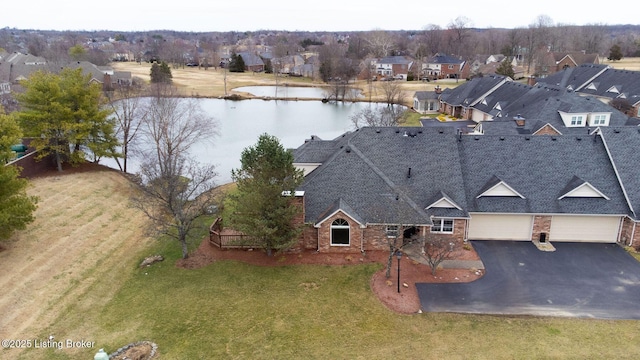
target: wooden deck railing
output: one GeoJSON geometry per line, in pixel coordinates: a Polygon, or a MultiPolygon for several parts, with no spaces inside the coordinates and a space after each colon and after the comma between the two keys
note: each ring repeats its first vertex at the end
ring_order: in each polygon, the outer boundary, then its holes
{"type": "Polygon", "coordinates": [[[258,243],[250,236],[234,230],[232,229],[224,229],[222,225],[222,218],[217,218],[210,227],[209,232],[209,243],[223,249],[227,248],[254,248],[259,247],[258,243]]]}

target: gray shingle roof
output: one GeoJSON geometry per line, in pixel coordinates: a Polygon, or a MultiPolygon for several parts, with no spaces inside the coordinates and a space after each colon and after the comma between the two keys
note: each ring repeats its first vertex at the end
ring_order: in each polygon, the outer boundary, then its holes
{"type": "Polygon", "coordinates": [[[485,76],[472,79],[466,83],[453,89],[448,89],[448,91],[442,93],[441,100],[446,103],[455,106],[468,106],[477,101],[488,92],[506,80],[505,77],[497,75],[493,76],[485,76]]]}
{"type": "Polygon", "coordinates": [[[628,208],[605,149],[601,140],[593,136],[463,136],[460,147],[464,181],[467,192],[468,212],[573,214],[628,214],[628,208]],[[596,198],[566,198],[558,200],[564,190],[575,176],[587,181],[610,199],[596,198]],[[493,178],[499,178],[524,197],[484,197],[476,198],[479,191],[493,178]]]}
{"type": "MultiPolygon", "coordinates": [[[[441,192],[445,192],[452,200],[464,209],[465,203],[464,190],[459,162],[456,137],[453,130],[412,128],[392,128],[363,128],[353,133],[346,143],[326,162],[306,177],[305,181],[300,190],[305,191],[306,221],[315,223],[340,197],[367,223],[395,223],[403,219],[404,223],[421,224],[430,224],[429,212],[425,210],[431,200],[441,192]]],[[[446,211],[457,216],[467,216],[464,211],[455,209],[446,211]]],[[[294,162],[300,162],[300,158],[296,157],[294,162]]]]}
{"type": "MultiPolygon", "coordinates": [[[[325,162],[307,177],[299,189],[305,191],[305,220],[315,224],[340,208],[365,224],[380,223],[430,224],[430,216],[467,217],[469,212],[547,214],[586,214],[627,215],[630,210],[602,139],[596,135],[546,136],[503,135],[499,136],[456,135],[452,128],[363,128],[347,135],[339,146],[328,140],[334,152],[331,156],[323,155],[325,162]],[[562,196],[586,181],[608,198],[562,196]],[[524,197],[492,196],[478,196],[501,181],[524,197]],[[455,203],[462,209],[427,207],[442,198],[455,203]]],[[[611,133],[611,128],[604,135],[608,145],[617,151],[613,158],[622,163],[616,167],[633,188],[628,197],[640,208],[640,181],[636,168],[640,160],[635,149],[640,148],[640,132],[611,133]],[[636,146],[624,147],[630,137],[636,146]]],[[[295,162],[303,162],[304,152],[296,151],[295,162]]],[[[309,141],[300,147],[309,147],[309,141]]]]}
{"type": "Polygon", "coordinates": [[[634,212],[635,219],[640,221],[640,150],[640,128],[636,127],[614,128],[603,128],[601,130],[601,135],[611,156],[612,161],[616,169],[624,188],[629,203],[634,212]]]}

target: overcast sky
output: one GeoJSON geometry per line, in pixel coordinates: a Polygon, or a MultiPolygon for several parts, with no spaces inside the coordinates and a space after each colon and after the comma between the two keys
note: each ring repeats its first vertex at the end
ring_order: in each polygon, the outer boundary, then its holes
{"type": "Polygon", "coordinates": [[[200,32],[215,31],[295,30],[308,31],[366,31],[375,29],[390,30],[420,30],[432,24],[445,28],[457,17],[465,17],[470,20],[470,26],[481,28],[509,28],[526,27],[542,15],[549,16],[554,25],[563,24],[579,25],[592,24],[638,24],[637,12],[620,4],[609,6],[553,0],[539,0],[532,2],[512,2],[493,0],[461,0],[453,2],[394,1],[312,0],[278,0],[274,1],[238,0],[147,1],[127,0],[94,1],[76,0],[54,1],[50,0],[17,0],[4,2],[0,11],[0,27],[46,30],[98,30],[131,31],[168,30],[200,32]]]}

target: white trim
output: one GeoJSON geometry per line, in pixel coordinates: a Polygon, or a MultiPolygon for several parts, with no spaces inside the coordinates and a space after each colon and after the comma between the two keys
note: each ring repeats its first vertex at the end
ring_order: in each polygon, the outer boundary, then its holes
{"type": "Polygon", "coordinates": [[[435,216],[431,218],[434,225],[430,227],[430,233],[439,234],[452,234],[454,233],[455,225],[455,220],[454,218],[442,217],[435,217],[435,216]],[[448,221],[449,219],[451,222],[451,231],[444,231],[444,221],[448,221]],[[435,225],[436,225],[436,221],[440,221],[440,231],[435,231],[433,230],[435,225]]]}
{"type": "Polygon", "coordinates": [[[366,227],[366,225],[361,223],[351,216],[346,212],[340,208],[335,211],[329,215],[324,218],[314,225],[315,229],[321,227],[321,224],[338,213],[338,212],[342,212],[345,216],[349,218],[359,225],[362,229],[366,227]]]}
{"type": "Polygon", "coordinates": [[[336,246],[347,247],[351,246],[351,226],[348,221],[342,218],[338,218],[333,220],[331,225],[330,226],[330,246],[336,246]],[[346,244],[334,244],[333,241],[333,231],[334,229],[341,230],[345,230],[345,228],[348,232],[348,237],[347,235],[348,243],[346,244]],[[346,221],[347,225],[333,225],[334,221],[335,222],[339,220],[341,220],[346,221]]]}
{"type": "Polygon", "coordinates": [[[485,197],[498,197],[502,196],[511,197],[519,197],[523,199],[525,199],[525,197],[506,183],[507,182],[501,181],[496,184],[482,193],[477,196],[476,197],[476,198],[485,197]],[[495,190],[501,186],[502,186],[512,193],[512,195],[499,194],[493,195],[490,193],[495,190]]]}
{"type": "Polygon", "coordinates": [[[549,123],[547,123],[541,127],[532,134],[535,135],[540,131],[546,127],[550,127],[560,135],[563,135],[560,131],[551,124],[549,123]]]}
{"type": "Polygon", "coordinates": [[[565,194],[559,197],[558,201],[567,197],[570,198],[591,198],[598,197],[603,198],[607,200],[611,199],[608,197],[588,182],[585,182],[580,185],[569,191],[565,194]],[[575,193],[579,192],[585,187],[586,187],[598,196],[591,196],[583,194],[579,194],[575,195],[575,193]]]}
{"type": "Polygon", "coordinates": [[[456,203],[449,199],[443,196],[444,197],[442,197],[426,207],[425,209],[436,208],[455,208],[459,210],[463,209],[456,204],[456,203]],[[449,205],[451,206],[440,206],[439,207],[440,203],[445,203],[449,205]]]}
{"type": "MultiPolygon", "coordinates": [[[[294,191],[294,197],[303,197],[305,193],[304,191],[294,191]]],[[[291,196],[291,191],[284,191],[280,194],[283,196],[291,196]]]]}

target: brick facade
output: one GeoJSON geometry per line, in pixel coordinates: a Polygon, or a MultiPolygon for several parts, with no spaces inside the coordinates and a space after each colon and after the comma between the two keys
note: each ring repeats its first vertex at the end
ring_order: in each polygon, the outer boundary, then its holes
{"type": "Polygon", "coordinates": [[[550,135],[554,136],[557,135],[561,135],[558,131],[548,124],[546,124],[534,133],[534,135],[550,135]]]}
{"type": "Polygon", "coordinates": [[[546,239],[548,242],[551,226],[552,216],[544,215],[535,215],[533,222],[533,228],[531,236],[532,240],[540,240],[542,232],[546,234],[546,239]]]}
{"type": "Polygon", "coordinates": [[[317,230],[318,246],[318,251],[322,252],[351,253],[360,252],[362,248],[363,230],[357,222],[341,211],[339,211],[325,220],[317,230]],[[349,246],[337,246],[331,245],[331,224],[337,219],[345,219],[349,224],[350,229],[349,234],[350,242],[349,246]]]}
{"type": "Polygon", "coordinates": [[[637,250],[640,250],[640,224],[630,219],[625,217],[623,221],[619,239],[620,243],[624,245],[630,245],[637,250]]]}
{"type": "MultiPolygon", "coordinates": [[[[296,249],[316,250],[327,253],[355,253],[363,251],[385,251],[389,249],[389,238],[387,238],[386,229],[386,225],[371,225],[363,228],[355,221],[342,211],[338,212],[324,221],[318,229],[312,224],[306,224],[296,249]],[[344,219],[350,224],[350,242],[349,246],[341,246],[331,245],[331,224],[337,219],[344,219]]],[[[454,219],[454,232],[451,234],[440,234],[430,233],[430,227],[417,227],[417,234],[430,237],[446,238],[450,242],[456,243],[459,248],[465,242],[466,223],[466,219],[454,219]]]]}

